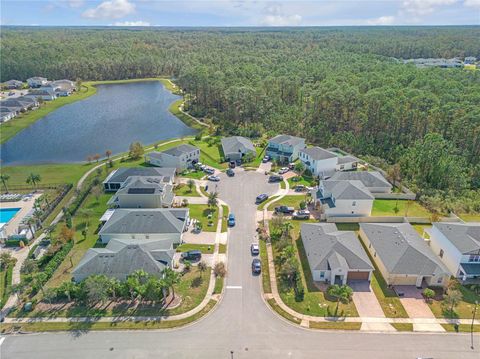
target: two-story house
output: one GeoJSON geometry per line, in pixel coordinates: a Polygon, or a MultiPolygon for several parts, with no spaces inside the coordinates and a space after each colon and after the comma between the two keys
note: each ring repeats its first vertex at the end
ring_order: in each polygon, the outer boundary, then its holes
{"type": "Polygon", "coordinates": [[[299,159],[304,165],[313,175],[317,177],[324,178],[332,175],[335,171],[337,166],[338,156],[332,152],[319,147],[310,147],[299,150],[299,159]]]}
{"type": "Polygon", "coordinates": [[[271,159],[279,161],[282,163],[289,163],[295,161],[298,157],[299,151],[306,148],[305,140],[306,139],[288,135],[278,135],[270,139],[268,142],[266,153],[271,159]]]}
{"type": "Polygon", "coordinates": [[[159,178],[162,183],[167,184],[173,185],[175,178],[175,168],[166,168],[144,167],[123,167],[115,170],[111,172],[103,182],[104,190],[107,192],[116,192],[124,185],[127,180],[131,177],[159,178]]]}
{"type": "Polygon", "coordinates": [[[150,164],[155,166],[164,167],[171,167],[176,168],[177,171],[182,171],[188,168],[192,168],[199,160],[200,156],[200,150],[196,147],[192,145],[188,144],[181,144],[181,145],[171,148],[161,152],[152,152],[145,155],[145,161],[150,164]]]}

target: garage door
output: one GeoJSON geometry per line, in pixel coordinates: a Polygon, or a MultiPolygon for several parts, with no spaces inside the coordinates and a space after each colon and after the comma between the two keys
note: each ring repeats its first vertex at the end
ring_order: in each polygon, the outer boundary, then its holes
{"type": "Polygon", "coordinates": [[[368,280],[369,276],[369,272],[360,271],[358,272],[348,272],[347,279],[348,280],[368,280]]]}

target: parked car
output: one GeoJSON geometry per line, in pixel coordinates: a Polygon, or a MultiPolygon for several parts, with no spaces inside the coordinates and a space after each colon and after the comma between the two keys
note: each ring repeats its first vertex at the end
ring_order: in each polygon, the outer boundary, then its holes
{"type": "Polygon", "coordinates": [[[206,178],[211,181],[216,182],[220,181],[220,178],[217,176],[211,175],[206,178]]]}
{"type": "Polygon", "coordinates": [[[205,173],[213,175],[215,172],[215,170],[211,168],[205,167],[203,170],[205,173]]]}
{"type": "Polygon", "coordinates": [[[202,255],[201,251],[197,250],[192,250],[190,251],[189,251],[181,253],[181,259],[184,260],[194,261],[198,261],[201,259],[202,255]]]}
{"type": "Polygon", "coordinates": [[[283,206],[279,206],[274,208],[275,212],[275,213],[280,214],[278,213],[286,214],[290,214],[294,213],[295,209],[292,207],[283,206]]]}
{"type": "Polygon", "coordinates": [[[279,182],[283,181],[283,177],[279,175],[272,175],[270,176],[269,177],[268,182],[275,183],[275,182],[279,182]]]}
{"type": "Polygon", "coordinates": [[[307,210],[299,210],[295,212],[294,212],[292,216],[293,219],[309,219],[310,217],[310,212],[307,210]]]}
{"type": "Polygon", "coordinates": [[[256,243],[252,243],[250,248],[252,256],[253,254],[254,256],[259,254],[259,245],[256,243]]]}
{"type": "Polygon", "coordinates": [[[256,203],[259,204],[263,202],[268,199],[268,195],[266,194],[260,194],[260,195],[256,197],[256,203]]]}
{"type": "Polygon", "coordinates": [[[260,259],[256,258],[254,258],[252,262],[252,273],[256,274],[260,274],[261,272],[261,263],[260,259]]]}
{"type": "Polygon", "coordinates": [[[227,176],[232,177],[236,174],[235,173],[230,167],[226,172],[227,176]]]}
{"type": "Polygon", "coordinates": [[[302,185],[297,185],[294,187],[294,191],[297,192],[302,192],[306,190],[307,189],[306,186],[302,185]]]}
{"type": "Polygon", "coordinates": [[[270,159],[270,156],[267,155],[263,157],[262,161],[263,163],[267,163],[270,159]]]}
{"type": "Polygon", "coordinates": [[[236,166],[236,165],[235,161],[230,161],[229,164],[230,169],[231,168],[235,168],[236,166]]]}
{"type": "Polygon", "coordinates": [[[7,94],[10,96],[11,96],[15,94],[16,93],[12,91],[7,94]]]}
{"type": "Polygon", "coordinates": [[[235,215],[232,213],[230,213],[228,217],[228,226],[232,227],[235,226],[235,215]]]}
{"type": "Polygon", "coordinates": [[[292,170],[295,168],[295,163],[289,163],[288,167],[291,171],[292,170]]]}
{"type": "Polygon", "coordinates": [[[289,170],[289,168],[288,167],[284,167],[280,169],[279,172],[280,175],[287,173],[289,170]]]}

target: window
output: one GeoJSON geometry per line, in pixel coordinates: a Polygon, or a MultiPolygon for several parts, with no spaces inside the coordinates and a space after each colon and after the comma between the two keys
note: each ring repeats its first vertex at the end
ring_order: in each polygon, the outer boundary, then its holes
{"type": "Polygon", "coordinates": [[[441,249],[439,254],[440,258],[443,258],[444,252],[444,251],[445,250],[441,249]]]}
{"type": "Polygon", "coordinates": [[[469,260],[469,262],[480,262],[480,255],[470,255],[469,260]]]}
{"type": "Polygon", "coordinates": [[[437,279],[437,284],[441,284],[443,281],[443,277],[442,279],[441,277],[437,279]]]}
{"type": "Polygon", "coordinates": [[[320,277],[322,280],[325,276],[325,272],[321,271],[323,272],[320,272],[320,277]]]}

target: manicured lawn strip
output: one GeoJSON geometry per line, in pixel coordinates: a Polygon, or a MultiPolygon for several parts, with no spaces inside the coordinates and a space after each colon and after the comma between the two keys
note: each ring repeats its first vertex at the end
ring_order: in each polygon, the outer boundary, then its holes
{"type": "Polygon", "coordinates": [[[272,298],[267,300],[268,303],[272,308],[274,310],[280,315],[286,319],[294,323],[299,324],[301,323],[301,320],[291,315],[283,310],[276,302],[274,298],[272,298]]]}
{"type": "Polygon", "coordinates": [[[192,250],[199,250],[204,254],[213,254],[214,250],[214,245],[202,244],[196,244],[184,243],[176,248],[176,252],[184,252],[192,250]]]}
{"type": "MultiPolygon", "coordinates": [[[[458,332],[466,332],[470,333],[472,328],[470,324],[459,324],[458,328],[458,332]]],[[[454,324],[441,324],[442,327],[448,332],[455,332],[455,329],[454,324]]],[[[473,332],[480,332],[480,325],[474,325],[473,328],[473,332]]]]}
{"type": "Polygon", "coordinates": [[[223,289],[224,282],[224,278],[219,276],[217,276],[215,280],[215,285],[213,294],[221,294],[223,289]]]}
{"type": "Polygon", "coordinates": [[[192,170],[194,171],[190,171],[182,173],[180,176],[185,178],[200,179],[201,179],[206,176],[205,172],[198,170],[192,170]]]}
{"type": "Polygon", "coordinates": [[[273,200],[274,199],[278,198],[280,196],[276,195],[278,196],[272,196],[270,197],[259,205],[258,205],[257,209],[259,210],[263,210],[266,204],[267,204],[273,200]]]}
{"type": "Polygon", "coordinates": [[[212,210],[205,204],[189,204],[188,208],[191,210],[189,214],[190,218],[195,219],[201,222],[203,226],[201,231],[212,232],[216,232],[218,221],[218,211],[216,208],[212,210]],[[214,225],[210,226],[208,224],[210,220],[206,217],[212,212],[211,222],[212,220],[214,225]]]}
{"type": "Polygon", "coordinates": [[[218,143],[213,143],[211,146],[207,143],[203,141],[197,141],[193,140],[188,143],[199,148],[200,150],[200,162],[208,166],[216,168],[221,169],[227,168],[227,163],[221,163],[221,151],[219,147],[222,146],[218,143]]]}
{"type": "Polygon", "coordinates": [[[60,97],[52,101],[46,101],[37,109],[28,111],[3,124],[2,123],[0,134],[0,144],[5,142],[14,136],[19,132],[31,125],[41,118],[63,106],[86,98],[96,93],[96,88],[89,83],[85,83],[80,90],[75,92],[71,95],[66,97],[60,97]]]}
{"type": "Polygon", "coordinates": [[[257,154],[254,160],[250,162],[243,163],[242,166],[245,167],[249,167],[258,168],[262,161],[266,147],[257,147],[255,148],[257,154]]]}
{"type": "Polygon", "coordinates": [[[200,195],[197,191],[195,186],[191,187],[193,188],[191,190],[187,184],[180,183],[175,189],[174,192],[176,196],[196,197],[199,197],[200,195]]]}
{"type": "Polygon", "coordinates": [[[414,201],[402,200],[392,200],[376,199],[373,203],[372,212],[371,216],[404,216],[407,214],[408,217],[425,217],[429,218],[431,214],[426,208],[422,207],[420,203],[414,201]],[[394,209],[398,204],[398,211],[399,212],[395,213],[394,209]]]}
{"type": "Polygon", "coordinates": [[[394,327],[397,331],[406,332],[412,332],[413,330],[413,324],[411,323],[390,323],[390,325],[394,327]]]}
{"type": "Polygon", "coordinates": [[[267,250],[266,243],[263,239],[259,241],[260,255],[262,266],[262,284],[264,293],[271,293],[271,283],[268,265],[267,254],[267,250]]]}
{"type": "Polygon", "coordinates": [[[8,299],[9,295],[10,295],[12,282],[13,270],[13,266],[9,266],[7,269],[0,272],[0,308],[4,308],[3,307],[8,299]]]}
{"type": "Polygon", "coordinates": [[[172,114],[178,118],[188,126],[195,129],[202,131],[208,128],[206,127],[208,126],[203,126],[201,125],[191,117],[180,110],[180,108],[184,102],[183,98],[182,98],[175,101],[169,106],[169,110],[172,114]]]}
{"type": "Polygon", "coordinates": [[[340,231],[358,231],[359,229],[359,224],[357,223],[336,223],[337,229],[340,231]]]}
{"type": "MultiPolygon", "coordinates": [[[[430,224],[412,224],[412,225],[417,232],[420,236],[423,236],[425,229],[428,229],[432,227],[432,225],[430,224]]],[[[427,235],[426,232],[425,234],[427,235]]]]}
{"type": "MultiPolygon", "coordinates": [[[[475,301],[478,301],[480,304],[480,295],[476,295],[473,291],[468,288],[464,286],[460,286],[459,289],[464,297],[455,308],[454,311],[455,313],[453,317],[456,318],[467,319],[471,319],[473,315],[473,310],[475,305],[475,301]]],[[[448,311],[446,311],[442,304],[443,301],[433,298],[428,304],[434,315],[438,318],[450,318],[452,317],[448,311]]],[[[480,311],[480,305],[477,309],[477,316],[480,311]]]]}
{"type": "Polygon", "coordinates": [[[282,189],[286,189],[286,182],[285,181],[281,181],[280,184],[280,188],[282,189]]]}
{"type": "Polygon", "coordinates": [[[309,329],[339,330],[360,330],[362,323],[358,322],[316,322],[310,321],[309,324],[309,329]]]}
{"type": "Polygon", "coordinates": [[[311,186],[314,184],[314,180],[313,177],[308,177],[304,175],[303,176],[297,176],[298,179],[298,177],[301,179],[298,181],[294,180],[295,177],[292,177],[287,180],[291,188],[295,187],[297,185],[302,185],[310,187],[311,186]]]}
{"type": "Polygon", "coordinates": [[[480,222],[480,214],[478,213],[471,213],[467,214],[459,214],[459,216],[463,221],[470,222],[480,222]]]}
{"type": "Polygon", "coordinates": [[[222,205],[222,210],[223,214],[222,223],[221,232],[227,232],[228,226],[228,221],[227,221],[229,213],[228,206],[226,205],[222,205]]]}
{"type": "Polygon", "coordinates": [[[227,245],[225,244],[220,243],[219,246],[219,254],[225,254],[227,250],[227,245]]]}
{"type": "Polygon", "coordinates": [[[278,206],[283,206],[294,207],[295,209],[299,209],[300,207],[300,203],[304,201],[306,199],[305,195],[288,195],[277,201],[275,202],[270,205],[269,204],[268,210],[274,210],[274,208],[278,206]]]}

